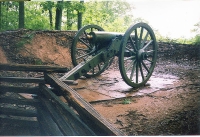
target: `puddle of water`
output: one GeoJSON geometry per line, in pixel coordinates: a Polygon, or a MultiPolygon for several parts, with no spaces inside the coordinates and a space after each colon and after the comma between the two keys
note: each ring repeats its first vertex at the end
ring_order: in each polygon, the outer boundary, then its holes
{"type": "Polygon", "coordinates": [[[148,82],[152,85],[149,86],[152,88],[156,88],[161,89],[159,88],[164,88],[168,85],[173,85],[174,83],[174,82],[178,81],[178,77],[177,77],[170,75],[163,75],[158,77],[154,75],[155,76],[152,76],[148,82]]]}
{"type": "Polygon", "coordinates": [[[77,80],[78,84],[79,85],[72,85],[71,87],[77,91],[85,100],[89,102],[91,101],[110,100],[108,99],[122,98],[132,96],[139,96],[152,93],[159,90],[160,89],[172,87],[174,83],[178,81],[178,77],[177,77],[170,75],[152,75],[152,76],[148,82],[151,86],[147,86],[136,89],[129,86],[125,83],[121,77],[121,74],[117,71],[107,71],[107,72],[102,74],[102,75],[95,78],[87,79],[84,80],[82,79],[77,80]]]}

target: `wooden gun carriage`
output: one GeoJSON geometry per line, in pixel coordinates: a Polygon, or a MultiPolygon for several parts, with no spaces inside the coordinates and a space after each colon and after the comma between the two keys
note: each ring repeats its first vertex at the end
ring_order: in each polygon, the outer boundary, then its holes
{"type": "Polygon", "coordinates": [[[119,59],[119,68],[122,78],[129,86],[136,87],[144,86],[151,76],[155,66],[156,62],[157,54],[157,50],[158,46],[157,45],[156,38],[153,31],[150,26],[145,23],[139,23],[129,27],[125,33],[111,32],[106,32],[100,27],[96,25],[91,25],[85,26],[78,31],[75,36],[72,45],[71,50],[71,54],[72,62],[75,67],[61,78],[61,80],[75,80],[82,76],[91,77],[96,76],[102,73],[111,64],[114,57],[117,56],[119,59]]]}

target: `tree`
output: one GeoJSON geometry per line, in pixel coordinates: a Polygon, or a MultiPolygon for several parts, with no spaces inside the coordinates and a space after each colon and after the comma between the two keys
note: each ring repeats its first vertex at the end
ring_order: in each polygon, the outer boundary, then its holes
{"type": "Polygon", "coordinates": [[[82,25],[95,24],[102,26],[105,30],[110,31],[120,31],[124,32],[124,31],[132,22],[132,18],[128,14],[131,10],[128,3],[121,0],[109,1],[92,1],[88,2],[83,0],[75,1],[67,1],[61,0],[63,1],[51,2],[53,1],[41,2],[24,2],[24,5],[20,5],[23,4],[18,2],[12,1],[6,1],[0,2],[0,30],[11,30],[19,28],[24,28],[36,30],[41,29],[51,29],[55,28],[57,30],[61,30],[61,23],[63,29],[71,30],[75,30],[80,29],[82,25]],[[24,13],[24,22],[22,16],[24,13]],[[23,9],[24,6],[24,11],[23,9]]]}
{"type": "Polygon", "coordinates": [[[66,23],[67,27],[67,30],[71,30],[72,29],[73,19],[73,11],[72,2],[71,1],[67,1],[65,5],[66,11],[66,15],[67,19],[66,23]]]}
{"type": "Polygon", "coordinates": [[[63,5],[63,0],[62,1],[58,1],[56,7],[56,12],[55,25],[55,30],[61,30],[62,17],[63,5]]]}
{"type": "Polygon", "coordinates": [[[2,7],[1,9],[2,2],[0,0],[0,31],[2,28],[2,7]]]}
{"type": "Polygon", "coordinates": [[[29,29],[37,30],[40,29],[50,29],[48,14],[48,12],[45,12],[42,7],[41,4],[41,2],[25,2],[25,9],[26,13],[25,16],[26,28],[29,29]]]}
{"type": "Polygon", "coordinates": [[[110,31],[117,31],[124,32],[127,28],[132,22],[132,15],[130,15],[131,8],[129,3],[126,2],[121,0],[117,0],[113,1],[97,1],[89,2],[85,3],[86,7],[86,10],[83,16],[83,24],[87,25],[88,24],[96,24],[103,27],[105,30],[110,31]]]}
{"type": "Polygon", "coordinates": [[[77,24],[78,31],[82,26],[82,16],[85,9],[83,5],[84,4],[84,0],[81,0],[80,3],[80,5],[77,12],[78,12],[78,26],[77,24]]]}
{"type": "Polygon", "coordinates": [[[49,18],[50,28],[53,29],[53,15],[52,10],[54,6],[54,2],[48,1],[47,2],[43,2],[41,5],[45,11],[48,10],[49,14],[49,18]]]}
{"type": "Polygon", "coordinates": [[[24,1],[20,1],[19,4],[19,28],[24,28],[24,1]]]}
{"type": "Polygon", "coordinates": [[[10,1],[4,1],[2,2],[1,3],[1,14],[0,16],[1,20],[0,18],[1,22],[1,30],[10,30],[17,29],[18,27],[18,14],[19,14],[18,12],[19,4],[18,2],[10,1]]]}
{"type": "Polygon", "coordinates": [[[192,30],[195,34],[196,32],[196,35],[193,39],[194,42],[192,42],[196,45],[199,45],[200,47],[200,22],[199,22],[194,25],[195,27],[196,28],[192,30]]]}

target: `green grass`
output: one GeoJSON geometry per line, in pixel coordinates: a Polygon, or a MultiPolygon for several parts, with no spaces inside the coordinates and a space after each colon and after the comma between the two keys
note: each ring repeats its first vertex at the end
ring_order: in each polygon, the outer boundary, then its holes
{"type": "Polygon", "coordinates": [[[43,64],[42,60],[38,59],[35,60],[35,65],[42,65],[43,64]]]}
{"type": "Polygon", "coordinates": [[[182,38],[174,39],[173,39],[169,37],[164,37],[156,33],[156,37],[158,42],[174,43],[179,44],[185,44],[197,46],[200,46],[200,35],[197,35],[193,38],[187,39],[183,37],[182,38]]]}
{"type": "Polygon", "coordinates": [[[131,104],[131,99],[125,98],[122,103],[123,104],[131,104]]]}
{"type": "Polygon", "coordinates": [[[20,41],[16,43],[16,47],[18,51],[19,50],[23,48],[25,44],[30,44],[35,35],[33,31],[32,33],[30,33],[23,35],[21,40],[20,41]]]}

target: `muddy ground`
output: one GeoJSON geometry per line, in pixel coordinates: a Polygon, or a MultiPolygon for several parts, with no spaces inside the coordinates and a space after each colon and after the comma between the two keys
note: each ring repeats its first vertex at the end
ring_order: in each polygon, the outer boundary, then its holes
{"type": "MultiPolygon", "coordinates": [[[[83,96],[83,98],[92,104],[95,109],[111,123],[127,135],[200,135],[200,64],[200,46],[185,45],[159,42],[158,59],[153,75],[150,80],[148,86],[137,89],[131,88],[121,83],[123,82],[118,70],[118,65],[117,58],[109,68],[101,76],[94,78],[83,80],[87,85],[95,85],[95,87],[91,86],[84,86],[84,88],[73,87],[83,96]],[[104,92],[106,91],[110,93],[114,92],[120,96],[118,97],[114,96],[110,96],[106,93],[102,94],[96,91],[104,92]],[[90,95],[94,94],[93,90],[100,98],[91,99],[90,95]]],[[[11,33],[12,32],[0,34],[0,51],[1,63],[13,63],[36,64],[42,64],[63,65],[72,68],[71,62],[66,62],[69,58],[69,51],[72,33],[68,34],[65,33],[41,32],[34,33],[30,31],[23,32],[19,32],[11,33]],[[34,34],[33,38],[25,44],[22,48],[19,41],[24,41],[24,37],[28,39],[33,35],[34,34]],[[17,42],[18,47],[14,46],[17,42]]]]}

